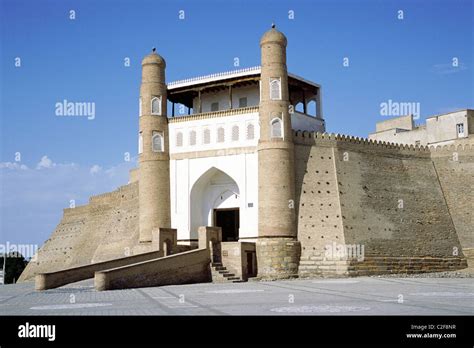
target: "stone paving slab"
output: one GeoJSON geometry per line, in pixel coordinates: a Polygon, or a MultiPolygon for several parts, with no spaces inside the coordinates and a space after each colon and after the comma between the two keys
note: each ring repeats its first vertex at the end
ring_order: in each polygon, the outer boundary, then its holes
{"type": "Polygon", "coordinates": [[[387,315],[474,315],[474,282],[468,278],[384,278],[360,277],[347,279],[313,279],[222,284],[207,283],[106,291],[99,292],[94,289],[92,279],[41,292],[35,291],[33,282],[0,286],[0,315],[193,315],[387,315]]]}

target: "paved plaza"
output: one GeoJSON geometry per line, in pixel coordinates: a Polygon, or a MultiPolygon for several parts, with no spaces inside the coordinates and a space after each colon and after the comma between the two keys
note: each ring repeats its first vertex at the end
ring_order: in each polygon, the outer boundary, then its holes
{"type": "Polygon", "coordinates": [[[61,288],[39,292],[35,291],[33,282],[0,286],[0,315],[7,315],[470,315],[474,314],[474,278],[393,278],[361,277],[346,279],[313,279],[265,282],[229,283],[217,284],[211,283],[118,290],[98,292],[93,288],[93,279],[68,285],[61,288]]]}

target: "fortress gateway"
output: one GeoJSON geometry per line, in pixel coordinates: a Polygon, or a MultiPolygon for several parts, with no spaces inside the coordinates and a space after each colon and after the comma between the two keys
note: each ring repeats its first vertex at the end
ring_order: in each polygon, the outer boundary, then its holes
{"type": "Polygon", "coordinates": [[[154,52],[143,59],[139,117],[139,167],[130,173],[130,182],[113,192],[91,197],[89,204],[64,211],[63,219],[23,273],[20,280],[36,279],[36,288],[41,290],[92,277],[98,290],[211,281],[244,281],[249,278],[270,279],[309,276],[348,276],[403,272],[426,272],[466,268],[466,257],[473,248],[472,189],[474,184],[473,149],[469,143],[435,148],[394,144],[325,133],[320,85],[287,72],[286,57],[287,38],[273,27],[260,40],[262,66],[165,84],[165,59],[154,52]],[[187,110],[187,115],[175,116],[176,105],[187,110]],[[174,106],[168,111],[168,101],[174,106]]]}

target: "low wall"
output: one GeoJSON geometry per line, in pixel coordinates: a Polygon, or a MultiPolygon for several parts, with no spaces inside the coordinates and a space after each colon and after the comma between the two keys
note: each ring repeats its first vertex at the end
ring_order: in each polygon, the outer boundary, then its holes
{"type": "Polygon", "coordinates": [[[465,255],[467,263],[468,263],[468,267],[474,267],[474,248],[463,248],[463,254],[465,255]]]}
{"type": "Polygon", "coordinates": [[[210,282],[212,281],[210,265],[210,253],[209,249],[198,249],[143,262],[139,262],[132,265],[100,271],[95,273],[95,288],[100,291],[106,290],[132,288],[141,287],[171,285],[195,283],[210,282]]]}
{"type": "Polygon", "coordinates": [[[302,258],[300,262],[300,277],[311,277],[315,276],[328,277],[343,277],[364,276],[401,273],[406,274],[451,271],[462,269],[467,267],[467,263],[465,258],[455,257],[418,257],[400,256],[396,257],[384,256],[376,256],[366,255],[362,261],[343,259],[335,260],[327,259],[323,256],[313,256],[309,258],[302,258]]]}
{"type": "Polygon", "coordinates": [[[112,260],[92,264],[63,270],[54,272],[38,274],[35,278],[35,289],[40,291],[59,287],[70,283],[92,278],[93,278],[95,272],[104,270],[114,268],[158,258],[163,257],[163,250],[150,252],[112,260]]]}
{"type": "Polygon", "coordinates": [[[255,243],[247,242],[222,242],[221,246],[222,250],[222,264],[231,272],[243,280],[248,280],[248,277],[256,277],[256,248],[255,243]],[[248,264],[247,253],[253,254],[252,257],[251,265],[248,264]]]}
{"type": "Polygon", "coordinates": [[[410,274],[417,273],[451,271],[462,269],[467,267],[467,263],[465,258],[457,257],[429,257],[419,257],[415,256],[409,257],[378,257],[366,256],[363,262],[352,261],[348,267],[348,275],[353,276],[360,276],[381,274],[402,273],[410,274]]]}

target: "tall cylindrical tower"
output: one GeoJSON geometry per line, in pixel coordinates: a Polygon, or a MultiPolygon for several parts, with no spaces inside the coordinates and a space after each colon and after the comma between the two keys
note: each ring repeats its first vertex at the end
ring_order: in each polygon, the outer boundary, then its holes
{"type": "Polygon", "coordinates": [[[139,242],[148,242],[152,241],[152,230],[159,227],[170,228],[171,223],[170,212],[170,189],[168,125],[167,114],[167,88],[165,82],[165,70],[166,64],[163,58],[157,54],[153,48],[153,53],[145,57],[142,62],[142,81],[140,91],[139,143],[139,242]]]}
{"type": "Polygon", "coordinates": [[[288,76],[286,62],[286,52],[287,38],[273,26],[263,36],[260,42],[261,54],[260,106],[259,110],[260,126],[260,136],[258,146],[258,161],[259,199],[258,220],[259,237],[256,244],[258,268],[258,276],[262,278],[285,278],[297,275],[300,253],[300,243],[296,240],[297,234],[295,218],[295,192],[294,151],[289,103],[288,76]]]}

